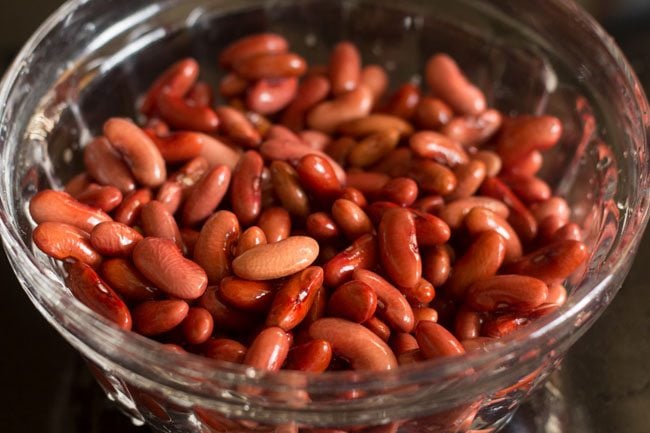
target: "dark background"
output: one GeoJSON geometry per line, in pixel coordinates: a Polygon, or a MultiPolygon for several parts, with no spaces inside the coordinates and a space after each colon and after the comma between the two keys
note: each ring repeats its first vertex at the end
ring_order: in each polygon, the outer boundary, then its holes
{"type": "MultiPolygon", "coordinates": [[[[506,431],[512,433],[650,433],[650,286],[647,265],[650,255],[650,236],[646,236],[633,269],[620,293],[600,320],[570,352],[560,371],[555,374],[550,385],[522,408],[506,431]]],[[[59,433],[148,432],[146,428],[136,428],[109,403],[86,371],[79,357],[47,323],[31,304],[16,281],[4,255],[0,252],[0,268],[2,297],[0,301],[0,329],[3,337],[0,349],[0,433],[20,433],[24,432],[59,433]]],[[[625,51],[645,87],[650,90],[650,1],[638,0],[634,1],[584,0],[585,5],[596,15],[625,51]]],[[[41,22],[63,2],[56,0],[0,0],[0,72],[6,68],[21,46],[41,22]]]]}

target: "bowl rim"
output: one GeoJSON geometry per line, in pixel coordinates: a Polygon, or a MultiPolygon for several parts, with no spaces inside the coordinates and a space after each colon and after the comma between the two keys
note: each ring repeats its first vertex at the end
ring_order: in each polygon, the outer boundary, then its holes
{"type": "MultiPolygon", "coordinates": [[[[274,386],[281,382],[285,384],[298,383],[297,387],[304,388],[304,382],[294,378],[316,378],[315,383],[320,388],[328,384],[335,388],[339,385],[349,386],[351,380],[360,386],[380,387],[396,382],[429,380],[461,374],[469,368],[478,369],[505,359],[513,359],[530,349],[543,347],[549,336],[562,337],[564,324],[577,318],[580,313],[598,298],[619,274],[626,272],[630,256],[637,248],[650,215],[647,202],[632,221],[621,221],[616,233],[637,230],[635,238],[624,246],[613,263],[609,276],[587,288],[587,294],[581,298],[566,303],[556,311],[537,321],[534,331],[526,330],[524,339],[519,331],[503,339],[488,352],[476,352],[465,355],[462,363],[455,359],[434,360],[401,367],[395,370],[383,372],[328,372],[315,375],[289,371],[267,372],[248,367],[225,363],[198,356],[161,351],[158,343],[136,334],[119,329],[72,297],[60,299],[50,291],[41,299],[30,293],[34,286],[46,287],[54,285],[61,286],[63,281],[50,273],[44,273],[43,264],[39,262],[22,239],[18,229],[12,222],[8,192],[4,190],[0,197],[0,229],[6,252],[23,288],[47,320],[61,332],[73,332],[75,340],[74,345],[85,347],[101,358],[138,375],[187,393],[209,396],[199,390],[168,379],[165,374],[145,366],[169,366],[173,370],[189,377],[232,384],[251,383],[274,386]],[[93,340],[82,340],[71,328],[70,319],[63,324],[56,323],[51,310],[62,309],[65,316],[83,324],[85,333],[93,333],[93,340]],[[129,352],[110,351],[118,347],[129,352]]],[[[648,105],[640,84],[620,50],[595,20],[577,4],[560,0],[547,0],[552,7],[581,20],[585,25],[581,30],[593,34],[607,51],[616,68],[626,80],[626,90],[634,104],[638,122],[646,133],[642,139],[647,150],[648,119],[642,114],[648,105]]],[[[91,0],[69,0],[48,17],[22,48],[0,82],[0,102],[7,101],[20,74],[23,60],[36,50],[58,24],[77,9],[94,2],[91,0]]],[[[6,113],[3,108],[0,112],[0,144],[3,154],[8,153],[8,145],[1,136],[6,113]]],[[[4,170],[0,187],[12,185],[8,170],[4,170]]],[[[612,248],[621,249],[620,241],[612,248]]]]}

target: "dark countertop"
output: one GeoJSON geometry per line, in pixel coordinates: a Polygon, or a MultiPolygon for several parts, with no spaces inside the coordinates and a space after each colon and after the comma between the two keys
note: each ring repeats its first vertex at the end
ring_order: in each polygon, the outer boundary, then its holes
{"type": "MultiPolygon", "coordinates": [[[[548,386],[521,408],[505,431],[511,433],[650,433],[650,311],[650,273],[645,265],[650,259],[650,235],[646,234],[633,268],[620,293],[596,324],[570,351],[565,361],[548,386]]],[[[0,304],[0,327],[3,331],[3,342],[0,360],[0,432],[10,433],[34,432],[64,433],[145,432],[147,428],[136,428],[107,401],[76,353],[45,321],[32,305],[16,281],[4,255],[0,253],[0,273],[4,280],[2,291],[5,296],[0,304]]],[[[16,53],[19,46],[45,17],[61,2],[57,0],[23,0],[0,3],[0,72],[16,53]]],[[[650,16],[636,14],[633,19],[619,19],[608,27],[630,59],[645,87],[650,90],[650,16]]]]}

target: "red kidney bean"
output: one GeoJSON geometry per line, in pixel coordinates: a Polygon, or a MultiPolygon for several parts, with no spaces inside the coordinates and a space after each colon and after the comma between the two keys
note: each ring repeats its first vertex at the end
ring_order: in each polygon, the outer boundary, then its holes
{"type": "Polygon", "coordinates": [[[400,206],[407,207],[413,204],[417,198],[418,194],[418,187],[416,182],[409,178],[403,177],[396,177],[392,179],[384,186],[380,192],[380,196],[384,199],[400,206]]]}
{"type": "Polygon", "coordinates": [[[417,182],[421,190],[426,193],[433,194],[438,194],[444,196],[453,192],[457,185],[457,180],[454,174],[450,169],[443,165],[430,160],[419,159],[413,162],[410,174],[417,182]]]}
{"type": "Polygon", "coordinates": [[[153,132],[157,136],[164,136],[170,134],[170,129],[166,122],[158,118],[154,117],[148,119],[144,127],[145,131],[149,131],[153,132]]]}
{"type": "Polygon", "coordinates": [[[146,301],[138,305],[133,311],[133,320],[135,330],[143,335],[148,336],[158,335],[170,331],[183,322],[188,315],[189,307],[185,301],[181,300],[161,300],[159,301],[146,301]]]}
{"type": "Polygon", "coordinates": [[[155,298],[158,294],[158,289],[145,279],[130,261],[120,258],[113,258],[102,261],[101,268],[101,274],[105,281],[116,291],[127,299],[136,301],[151,300],[155,298]]]}
{"type": "Polygon", "coordinates": [[[352,274],[358,269],[371,269],[376,265],[378,260],[377,253],[377,243],[375,238],[371,233],[358,238],[347,248],[328,261],[324,266],[324,281],[327,286],[332,287],[337,287],[352,278],[352,274]]]}
{"type": "Polygon", "coordinates": [[[519,117],[507,119],[504,125],[497,143],[497,150],[506,166],[512,166],[524,158],[531,152],[536,150],[541,151],[547,150],[555,146],[561,137],[563,130],[562,122],[558,118],[551,116],[519,116],[519,117]]]}
{"type": "Polygon", "coordinates": [[[365,234],[373,233],[373,227],[372,223],[365,212],[356,204],[351,201],[344,199],[338,199],[333,204],[331,210],[331,214],[337,225],[349,239],[354,240],[365,234]]]}
{"type": "Polygon", "coordinates": [[[353,275],[354,280],[358,280],[368,285],[377,293],[378,301],[378,311],[392,327],[403,332],[411,332],[414,325],[414,321],[413,310],[401,292],[377,274],[371,271],[363,269],[356,269],[353,275]]]}
{"type": "Polygon", "coordinates": [[[310,236],[320,241],[335,239],[340,235],[340,230],[330,215],[324,212],[311,213],[306,221],[306,229],[310,236]]]}
{"type": "Polygon", "coordinates": [[[264,232],[260,227],[256,226],[251,226],[243,232],[239,238],[234,252],[234,256],[242,255],[242,253],[259,245],[264,245],[267,243],[266,236],[264,232]]]}
{"type": "Polygon", "coordinates": [[[486,176],[486,166],[482,161],[476,160],[472,160],[465,164],[455,167],[454,171],[457,181],[456,187],[452,193],[445,197],[449,200],[467,198],[474,195],[483,182],[486,176]]]}
{"type": "Polygon", "coordinates": [[[366,196],[372,196],[377,195],[386,184],[390,181],[390,177],[384,173],[372,172],[365,172],[360,171],[356,172],[347,172],[347,186],[357,189],[366,196]]]}
{"type": "Polygon", "coordinates": [[[403,293],[409,303],[413,306],[417,306],[424,305],[428,304],[433,301],[436,292],[432,284],[428,281],[422,278],[419,283],[415,286],[411,288],[401,288],[402,293],[403,293]]]}
{"type": "Polygon", "coordinates": [[[466,350],[468,349],[466,344],[467,340],[472,340],[476,338],[479,338],[482,324],[482,319],[480,314],[465,307],[461,307],[455,316],[454,327],[454,334],[462,343],[466,350]]]}
{"type": "Polygon", "coordinates": [[[281,52],[265,52],[256,55],[244,57],[232,64],[234,72],[241,77],[247,80],[260,80],[273,78],[296,77],[304,74],[307,68],[305,60],[301,57],[293,53],[281,52]]]}
{"type": "Polygon", "coordinates": [[[376,164],[371,168],[375,171],[381,172],[393,177],[404,177],[409,173],[413,159],[413,153],[409,148],[403,147],[397,147],[389,152],[376,164]]]}
{"type": "Polygon", "coordinates": [[[349,42],[339,42],[333,49],[330,57],[329,66],[329,77],[331,82],[332,92],[335,95],[340,95],[355,89],[359,83],[361,72],[361,55],[355,45],[349,42]]]}
{"type": "Polygon", "coordinates": [[[201,297],[199,298],[198,305],[209,311],[213,318],[215,329],[220,329],[240,332],[249,330],[253,327],[258,325],[258,321],[249,313],[232,308],[223,303],[217,295],[218,291],[218,286],[209,286],[201,297]]]}
{"type": "Polygon", "coordinates": [[[432,321],[421,321],[416,328],[415,335],[421,352],[427,360],[434,358],[463,355],[465,351],[462,345],[449,331],[439,324],[432,321]]]}
{"type": "Polygon", "coordinates": [[[220,131],[222,133],[234,141],[246,147],[257,147],[261,142],[261,136],[244,114],[237,110],[227,106],[221,106],[214,109],[221,122],[220,131]]]}
{"type": "Polygon", "coordinates": [[[261,179],[264,166],[263,160],[259,153],[255,151],[247,151],[241,158],[233,173],[230,188],[232,209],[239,221],[244,226],[248,226],[254,223],[260,215],[262,202],[261,179]]]}
{"type": "Polygon", "coordinates": [[[337,177],[335,171],[329,161],[325,158],[317,154],[307,154],[300,159],[296,167],[296,170],[302,184],[314,194],[320,197],[326,198],[330,198],[335,196],[341,192],[342,187],[341,183],[337,177]]]}
{"type": "Polygon", "coordinates": [[[539,178],[532,176],[525,176],[508,174],[500,178],[512,189],[512,190],[518,197],[528,204],[545,201],[551,198],[551,190],[548,184],[539,178]]]}
{"type": "Polygon", "coordinates": [[[263,330],[256,336],[244,357],[243,363],[256,368],[273,371],[280,369],[287,357],[290,345],[288,334],[280,328],[276,327],[270,327],[263,330]]]}
{"type": "Polygon", "coordinates": [[[506,242],[504,238],[495,231],[489,230],[481,234],[471,245],[466,252],[453,266],[448,280],[445,287],[447,292],[453,297],[457,299],[462,299],[469,286],[478,281],[494,276],[501,266],[505,258],[506,242]]]}
{"type": "Polygon", "coordinates": [[[98,265],[102,259],[101,255],[93,248],[88,233],[74,226],[68,224],[55,222],[43,222],[34,229],[32,236],[34,242],[39,249],[49,256],[56,259],[69,261],[78,260],[93,267],[98,265]]]}
{"type": "Polygon", "coordinates": [[[193,187],[189,195],[185,201],[182,212],[182,220],[185,225],[192,226],[197,224],[209,217],[220,204],[227,191],[230,184],[231,176],[231,171],[229,167],[221,165],[214,168],[206,173],[202,179],[193,187]]]}
{"type": "Polygon", "coordinates": [[[530,209],[536,221],[540,223],[546,218],[550,216],[556,216],[561,222],[565,223],[569,221],[571,212],[566,200],[560,197],[552,197],[547,200],[533,204],[530,209]]]}
{"type": "Polygon", "coordinates": [[[313,339],[322,339],[330,343],[335,354],[342,356],[350,362],[353,369],[361,371],[376,371],[393,369],[397,367],[397,361],[391,349],[371,331],[361,325],[338,318],[322,318],[310,325],[309,332],[313,339]]]}
{"type": "Polygon", "coordinates": [[[469,162],[469,157],[466,152],[459,143],[442,134],[431,131],[423,131],[415,133],[411,136],[409,142],[411,150],[418,156],[431,159],[448,166],[453,166],[461,164],[465,164],[469,162]]]}
{"type": "Polygon", "coordinates": [[[315,339],[294,347],[290,349],[285,367],[286,369],[318,373],[325,371],[331,362],[332,356],[332,348],[330,343],[325,340],[319,339],[315,339]]]}
{"type": "Polygon", "coordinates": [[[196,60],[191,58],[186,58],[175,63],[162,73],[152,85],[147,92],[140,107],[140,111],[146,115],[150,115],[154,113],[157,107],[158,98],[163,89],[171,95],[178,97],[183,97],[192,87],[196,81],[199,73],[199,66],[196,60]]]}
{"type": "Polygon", "coordinates": [[[246,100],[246,106],[253,111],[263,115],[269,115],[277,113],[288,105],[295,97],[298,86],[298,80],[295,78],[273,78],[271,79],[263,79],[257,82],[248,89],[246,100]]]}
{"type": "Polygon", "coordinates": [[[302,143],[288,140],[269,139],[263,142],[260,148],[260,153],[266,158],[270,160],[293,161],[298,161],[307,154],[315,154],[327,159],[334,170],[340,182],[345,182],[346,178],[345,172],[338,163],[325,154],[319,151],[311,149],[302,143]]]}
{"type": "Polygon", "coordinates": [[[347,161],[347,157],[352,148],[358,143],[350,137],[344,136],[339,138],[332,141],[325,150],[327,154],[334,160],[338,163],[342,165],[347,161]]]}
{"type": "Polygon", "coordinates": [[[477,207],[485,208],[492,211],[496,214],[506,218],[509,214],[508,208],[502,201],[487,197],[476,196],[455,200],[445,205],[438,213],[441,219],[445,221],[453,231],[459,228],[468,213],[473,209],[477,207]]]}
{"type": "Polygon", "coordinates": [[[146,238],[137,244],[133,252],[133,260],[138,270],[160,290],[172,296],[183,299],[195,299],[201,296],[207,287],[208,279],[204,270],[194,262],[184,258],[174,242],[166,239],[154,238],[146,238]]]}
{"type": "Polygon", "coordinates": [[[369,114],[373,103],[373,94],[371,89],[364,84],[360,84],[353,90],[347,93],[342,94],[333,100],[321,102],[312,108],[308,113],[306,119],[306,123],[310,128],[327,133],[332,133],[341,125],[348,121],[364,117],[369,114]]]}
{"type": "Polygon", "coordinates": [[[490,312],[500,309],[506,308],[513,311],[522,312],[530,311],[545,302],[548,294],[548,287],[544,282],[535,278],[519,275],[498,275],[490,278],[481,280],[474,283],[468,288],[465,294],[465,301],[470,308],[476,311],[490,312]]]}
{"type": "Polygon", "coordinates": [[[169,213],[173,215],[178,209],[183,199],[183,187],[179,182],[166,181],[158,190],[156,196],[156,200],[162,204],[169,213]]]}
{"type": "Polygon", "coordinates": [[[385,342],[388,342],[392,333],[390,327],[383,321],[377,317],[373,316],[361,325],[363,326],[371,331],[381,339],[385,342]]]}
{"type": "Polygon", "coordinates": [[[438,54],[431,57],[426,64],[425,79],[434,94],[438,96],[451,106],[454,111],[462,114],[475,115],[479,114],[485,110],[487,105],[484,95],[479,89],[469,82],[454,60],[450,57],[444,54],[438,54]]]}
{"type": "Polygon", "coordinates": [[[501,159],[497,153],[489,150],[481,150],[472,155],[472,159],[476,160],[481,161],[485,164],[486,170],[486,175],[489,177],[493,177],[497,176],[501,172],[502,164],[501,159]]]}
{"type": "Polygon", "coordinates": [[[143,236],[136,230],[122,223],[108,221],[99,224],[95,226],[90,234],[90,241],[94,250],[100,254],[106,256],[113,256],[130,257],[131,254],[136,244],[143,239],[143,236]]]}
{"type": "Polygon", "coordinates": [[[444,102],[438,98],[426,97],[420,98],[420,100],[416,108],[415,115],[415,120],[419,127],[426,130],[437,130],[448,123],[449,123],[453,116],[453,110],[444,102]]]}
{"type": "Polygon", "coordinates": [[[271,306],[275,292],[270,283],[263,281],[252,281],[231,277],[226,277],[221,280],[219,290],[217,295],[223,302],[234,308],[244,311],[250,311],[263,313],[268,312],[271,306]]]}
{"type": "Polygon", "coordinates": [[[373,104],[380,100],[388,86],[388,76],[384,68],[378,65],[367,65],[361,70],[360,83],[368,87],[371,92],[373,100],[373,104]]]}
{"type": "Polygon", "coordinates": [[[582,241],[582,230],[577,224],[573,223],[566,223],[555,232],[552,239],[554,241],[569,240],[582,241]]]}
{"type": "Polygon", "coordinates": [[[108,213],[114,209],[122,202],[123,196],[120,190],[112,186],[100,186],[96,184],[90,184],[87,188],[75,197],[80,202],[108,213]]]}
{"type": "Polygon", "coordinates": [[[240,152],[229,145],[222,140],[206,134],[201,134],[201,137],[203,144],[201,155],[207,162],[209,167],[214,167],[220,165],[224,165],[228,167],[233,171],[236,166],[240,157],[240,152]]]}
{"type": "Polygon", "coordinates": [[[120,190],[124,193],[134,190],[136,186],[135,181],[128,166],[120,157],[117,151],[105,137],[98,137],[91,141],[84,149],[84,165],[91,178],[103,185],[112,185],[120,190]]]}
{"type": "Polygon", "coordinates": [[[563,305],[567,298],[567,290],[562,284],[556,283],[548,285],[548,294],[545,303],[559,305],[563,305]]]}
{"type": "Polygon", "coordinates": [[[426,359],[420,350],[417,348],[415,349],[409,350],[402,353],[398,356],[398,361],[399,365],[407,365],[419,362],[425,361],[426,359]]]}
{"type": "Polygon", "coordinates": [[[100,223],[106,221],[111,221],[111,218],[105,213],[99,209],[88,206],[78,201],[66,193],[58,191],[48,190],[44,190],[37,193],[31,200],[29,206],[30,215],[36,223],[51,222],[56,222],[68,224],[77,227],[86,232],[90,233],[95,226],[100,223]]]}
{"type": "Polygon", "coordinates": [[[413,128],[411,124],[399,117],[393,115],[373,113],[369,115],[350,120],[340,125],[338,129],[340,133],[360,138],[375,134],[392,130],[397,131],[398,136],[407,136],[413,134],[413,128]]]}
{"type": "Polygon", "coordinates": [[[151,190],[149,189],[139,189],[126,196],[118,208],[113,212],[115,221],[130,226],[134,224],[140,216],[142,207],[152,199],[151,190]]]}
{"type": "Polygon", "coordinates": [[[404,287],[413,287],[419,282],[422,272],[422,266],[417,243],[415,222],[413,215],[409,210],[402,208],[395,208],[387,210],[382,217],[378,230],[378,239],[381,262],[386,273],[397,285],[404,287]]]}
{"type": "Polygon", "coordinates": [[[291,231],[291,220],[289,214],[285,209],[278,207],[271,207],[266,209],[262,212],[258,221],[258,225],[263,231],[269,244],[275,243],[288,238],[291,231]]]}
{"type": "Polygon", "coordinates": [[[368,206],[368,202],[366,198],[362,192],[355,188],[351,187],[342,188],[339,198],[348,200],[354,203],[359,207],[363,208],[368,206]]]}
{"type": "Polygon", "coordinates": [[[434,287],[442,286],[447,280],[451,270],[451,258],[446,246],[438,245],[424,251],[422,255],[423,269],[423,275],[426,280],[430,281],[434,287]]]}
{"type": "Polygon", "coordinates": [[[427,321],[438,322],[438,314],[436,310],[432,308],[424,307],[418,307],[413,309],[414,316],[415,320],[415,324],[416,328],[421,321],[427,321]]]}
{"type": "Polygon", "coordinates": [[[397,91],[389,98],[388,102],[382,111],[387,113],[407,120],[413,117],[419,105],[420,99],[420,91],[419,87],[411,83],[405,83],[397,89],[397,91]]]}
{"type": "Polygon", "coordinates": [[[235,274],[241,278],[255,280],[269,280],[292,275],[306,268],[313,263],[318,256],[319,244],[312,238],[304,236],[291,236],[283,240],[277,242],[259,246],[245,252],[234,259],[232,263],[232,268],[235,274]]]}
{"type": "Polygon", "coordinates": [[[274,191],[285,209],[291,214],[301,219],[306,218],[310,212],[310,207],[309,198],[307,194],[300,184],[297,173],[293,167],[284,161],[273,161],[270,166],[272,180],[274,191]]]}
{"type": "Polygon", "coordinates": [[[199,106],[207,107],[211,106],[214,100],[214,96],[212,88],[209,84],[205,82],[200,81],[195,83],[186,96],[186,99],[194,105],[199,106]]]}
{"type": "Polygon", "coordinates": [[[505,241],[506,249],[504,262],[509,263],[521,257],[523,249],[521,243],[517,234],[505,219],[488,209],[477,207],[470,211],[464,219],[464,224],[470,236],[476,236],[481,233],[492,230],[502,236],[505,241]]]}
{"type": "Polygon", "coordinates": [[[209,133],[216,131],[219,125],[219,118],[212,108],[203,106],[198,106],[194,105],[182,98],[174,96],[164,88],[159,95],[157,102],[161,117],[170,125],[178,129],[183,129],[209,133]]]}
{"type": "Polygon", "coordinates": [[[375,291],[365,283],[357,280],[353,280],[340,286],[333,292],[328,304],[328,312],[333,316],[340,317],[358,323],[363,323],[370,319],[374,314],[377,307],[377,295],[375,291]]]}
{"type": "Polygon", "coordinates": [[[523,241],[528,242],[535,238],[537,231],[537,222],[531,212],[511,190],[501,181],[497,178],[486,178],[483,183],[480,189],[481,193],[499,200],[503,202],[509,209],[509,213],[501,216],[507,217],[509,222],[523,241]]]}
{"type": "Polygon", "coordinates": [[[419,349],[418,343],[414,336],[408,333],[401,332],[393,334],[389,342],[390,347],[398,358],[399,359],[400,355],[404,353],[419,349]]]}
{"type": "Polygon", "coordinates": [[[194,307],[189,309],[186,317],[182,323],[182,327],[183,333],[187,342],[194,345],[201,344],[208,340],[212,333],[214,324],[213,319],[209,311],[200,307],[194,307]]]}
{"type": "Polygon", "coordinates": [[[208,280],[211,284],[215,284],[231,273],[232,250],[237,241],[240,231],[240,227],[237,218],[232,212],[226,211],[219,211],[212,215],[205,223],[202,228],[198,239],[194,249],[194,261],[200,265],[206,272],[208,280]]]}
{"type": "Polygon", "coordinates": [[[177,132],[164,136],[158,136],[149,130],[144,130],[156,146],[164,160],[169,163],[184,162],[199,156],[202,152],[203,148],[203,144],[202,135],[194,132],[177,132]]]}
{"type": "Polygon", "coordinates": [[[297,326],[305,318],[315,299],[315,295],[322,285],[323,281],[323,268],[314,266],[305,269],[296,274],[282,285],[274,296],[272,305],[266,320],[266,326],[277,326],[287,331],[289,331],[297,326]]]}
{"type": "Polygon", "coordinates": [[[305,78],[298,87],[295,98],[293,100],[284,111],[281,123],[290,129],[296,131],[304,128],[304,117],[306,112],[311,108],[325,99],[329,93],[331,88],[329,80],[322,76],[316,75],[305,78]]]}
{"type": "Polygon", "coordinates": [[[498,111],[493,109],[489,109],[475,116],[468,116],[456,117],[449,121],[442,129],[442,133],[466,147],[471,146],[477,146],[483,144],[492,138],[502,125],[502,114],[498,111]]]}
{"type": "Polygon", "coordinates": [[[140,218],[144,235],[159,238],[168,239],[174,242],[181,252],[185,253],[185,246],[178,226],[175,219],[166,209],[162,203],[153,200],[143,206],[141,212],[140,218]]]}
{"type": "Polygon", "coordinates": [[[166,169],[165,162],[160,152],[152,140],[148,137],[144,131],[128,119],[117,118],[113,118],[104,123],[104,134],[111,144],[122,156],[129,166],[133,176],[140,184],[150,187],[155,187],[161,185],[166,179],[166,169]]]}
{"type": "Polygon", "coordinates": [[[68,274],[65,280],[73,295],[90,309],[114,323],[119,327],[126,330],[130,330],[132,326],[132,318],[129,310],[125,304],[121,299],[99,276],[90,266],[82,262],[78,261],[70,264],[66,267],[68,274]]]}
{"type": "Polygon", "coordinates": [[[449,226],[442,220],[436,216],[413,209],[409,210],[413,214],[416,233],[417,243],[419,247],[428,246],[432,246],[442,244],[446,242],[450,239],[451,233],[449,226]]]}
{"type": "Polygon", "coordinates": [[[230,68],[236,62],[259,54],[270,53],[280,53],[288,51],[288,41],[283,37],[273,33],[259,33],[239,39],[227,46],[219,55],[219,65],[225,68],[230,68]]]}
{"type": "Polygon", "coordinates": [[[204,356],[217,360],[239,364],[243,362],[247,349],[244,345],[234,340],[223,338],[209,340],[202,345],[202,352],[204,356]]]}
{"type": "Polygon", "coordinates": [[[573,240],[561,240],[536,250],[508,265],[505,270],[510,273],[521,275],[526,275],[540,279],[549,284],[560,282],[566,278],[571,274],[588,258],[589,254],[587,247],[581,242],[573,240]]]}

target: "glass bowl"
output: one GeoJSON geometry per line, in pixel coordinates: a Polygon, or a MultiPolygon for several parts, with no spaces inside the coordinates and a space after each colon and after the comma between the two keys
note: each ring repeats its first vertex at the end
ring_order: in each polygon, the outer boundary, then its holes
{"type": "Polygon", "coordinates": [[[392,0],[159,0],[72,0],[48,19],[23,49],[0,85],[1,231],[5,249],[24,290],[45,318],[82,354],[104,390],[136,423],[146,423],[161,431],[188,432],[318,431],[417,432],[491,432],[505,425],[523,399],[543,383],[571,345],[588,329],[615,295],[629,269],[648,217],[648,107],[643,91],[622,54],[600,27],[579,6],[559,0],[500,1],[392,0]],[[328,49],[340,39],[351,39],[361,46],[365,63],[380,63],[390,71],[393,86],[407,80],[417,80],[427,58],[437,51],[449,52],[485,91],[491,105],[509,114],[547,112],[563,119],[565,133],[561,143],[545,157],[545,179],[567,199],[593,253],[588,263],[567,281],[571,294],[563,307],[501,340],[485,352],[475,352],[458,359],[425,362],[382,373],[334,372],[318,375],[289,372],[272,373],[161,350],[159,343],[118,329],[73,298],[62,282],[63,270],[31,244],[32,222],[27,211],[28,200],[40,189],[60,186],[81,168],[79,152],[109,116],[136,116],[134,102],[161,70],[184,55],[199,58],[204,79],[217,84],[216,53],[231,40],[264,29],[288,36],[294,50],[316,63],[326,61],[328,49]]]}

